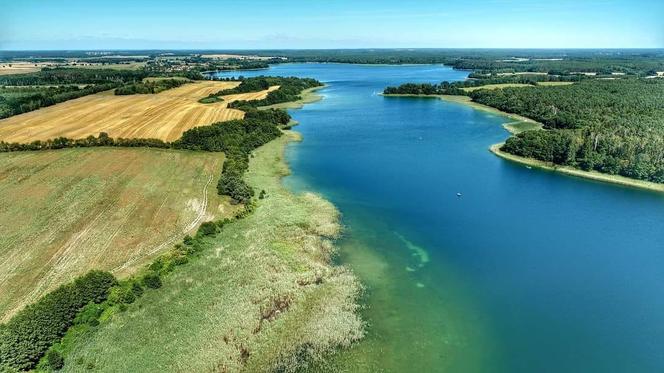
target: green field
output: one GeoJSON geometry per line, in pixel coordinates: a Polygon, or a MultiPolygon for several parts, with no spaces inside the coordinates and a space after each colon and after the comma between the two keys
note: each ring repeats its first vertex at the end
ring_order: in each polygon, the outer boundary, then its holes
{"type": "Polygon", "coordinates": [[[338,213],[331,204],[312,194],[293,195],[282,186],[281,179],[288,171],[283,161],[284,148],[292,133],[257,149],[245,180],[257,190],[265,190],[265,198],[257,200],[255,211],[247,217],[224,226],[222,232],[208,241],[202,256],[179,268],[164,279],[164,286],[158,291],[149,292],[128,307],[126,312],[116,314],[93,331],[70,334],[61,348],[66,354],[65,371],[83,371],[91,367],[96,371],[112,372],[217,371],[277,371],[294,367],[306,358],[315,358],[339,346],[345,346],[363,335],[362,323],[355,314],[360,287],[355,277],[346,268],[330,266],[330,258],[334,250],[331,240],[339,234],[338,213]]]}
{"type": "Polygon", "coordinates": [[[557,81],[548,81],[543,82],[538,82],[537,85],[542,86],[561,86],[574,84],[573,82],[557,81]]]}
{"type": "Polygon", "coordinates": [[[531,87],[533,86],[529,84],[513,83],[501,83],[499,84],[488,84],[480,86],[474,87],[470,87],[460,88],[464,91],[467,92],[471,92],[476,91],[482,89],[492,90],[497,89],[510,88],[527,87],[531,87]]]}
{"type": "Polygon", "coordinates": [[[513,134],[518,134],[522,132],[533,130],[537,130],[542,129],[542,124],[532,121],[515,121],[517,122],[504,123],[503,127],[513,134]]]}
{"type": "Polygon", "coordinates": [[[92,269],[111,270],[121,277],[130,273],[156,255],[167,249],[205,220],[230,214],[234,209],[216,194],[215,186],[223,160],[222,153],[205,153],[137,148],[95,148],[34,152],[0,153],[0,289],[0,318],[5,320],[19,309],[61,284],[92,269]]]}

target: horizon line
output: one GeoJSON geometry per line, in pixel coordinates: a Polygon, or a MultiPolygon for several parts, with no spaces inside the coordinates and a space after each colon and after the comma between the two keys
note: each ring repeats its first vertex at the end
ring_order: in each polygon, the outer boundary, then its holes
{"type": "Polygon", "coordinates": [[[320,50],[397,50],[401,49],[416,50],[664,50],[664,46],[660,47],[339,47],[329,48],[325,47],[293,48],[281,48],[277,47],[269,48],[86,48],[28,49],[4,49],[0,48],[0,52],[24,52],[33,51],[37,52],[44,51],[54,52],[61,51],[161,51],[275,51],[320,50]]]}

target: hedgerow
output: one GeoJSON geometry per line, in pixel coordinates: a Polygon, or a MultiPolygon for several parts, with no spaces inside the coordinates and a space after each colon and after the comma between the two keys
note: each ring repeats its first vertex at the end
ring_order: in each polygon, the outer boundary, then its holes
{"type": "Polygon", "coordinates": [[[43,297],[38,301],[22,310],[0,329],[0,366],[6,369],[27,370],[32,369],[53,343],[58,341],[72,324],[78,312],[89,302],[98,303],[106,300],[110,288],[118,282],[111,273],[99,271],[92,271],[73,282],[62,286],[43,297]]]}

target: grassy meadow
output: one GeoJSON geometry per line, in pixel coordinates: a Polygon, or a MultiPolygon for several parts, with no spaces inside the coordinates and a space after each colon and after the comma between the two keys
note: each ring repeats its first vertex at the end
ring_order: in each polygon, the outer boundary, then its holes
{"type": "Polygon", "coordinates": [[[247,182],[258,190],[265,190],[265,197],[257,200],[255,210],[246,217],[225,225],[217,236],[206,241],[201,257],[192,260],[165,278],[163,287],[158,291],[149,292],[128,307],[125,312],[116,314],[96,327],[94,331],[68,335],[61,347],[67,354],[64,371],[74,372],[92,369],[103,372],[211,371],[216,372],[255,371],[291,371],[304,361],[321,356],[339,346],[346,346],[363,335],[363,324],[355,313],[361,288],[354,275],[343,267],[331,266],[330,261],[335,249],[332,241],[340,232],[338,212],[330,203],[313,194],[293,195],[281,183],[281,178],[289,172],[282,158],[285,144],[296,135],[289,132],[284,136],[256,150],[246,177],[247,182]]]}
{"type": "Polygon", "coordinates": [[[480,86],[474,87],[468,87],[462,88],[460,89],[466,92],[470,92],[482,89],[487,89],[491,90],[495,89],[512,88],[527,87],[531,87],[533,86],[529,84],[513,83],[502,83],[498,84],[488,84],[480,86]]]}
{"type": "Polygon", "coordinates": [[[574,82],[558,81],[546,81],[542,82],[538,82],[537,85],[542,86],[561,86],[574,84],[574,82]]]}
{"type": "Polygon", "coordinates": [[[131,272],[193,230],[204,221],[229,215],[235,209],[217,195],[215,186],[223,160],[223,154],[135,148],[91,148],[36,152],[0,153],[0,289],[0,319],[6,320],[19,309],[61,284],[92,269],[110,270],[121,277],[131,272]]]}

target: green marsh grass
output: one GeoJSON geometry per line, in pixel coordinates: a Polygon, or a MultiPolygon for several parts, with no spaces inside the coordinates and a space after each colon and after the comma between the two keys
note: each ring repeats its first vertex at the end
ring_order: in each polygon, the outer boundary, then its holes
{"type": "Polygon", "coordinates": [[[288,141],[297,138],[293,132],[285,135],[256,150],[246,177],[247,182],[258,190],[264,189],[266,196],[258,201],[255,210],[246,217],[226,225],[216,237],[205,239],[200,256],[163,278],[163,288],[148,291],[125,311],[116,313],[98,326],[94,332],[82,333],[68,347],[64,370],[70,372],[85,371],[92,367],[95,371],[114,372],[212,371],[219,372],[250,371],[293,371],[363,337],[365,328],[357,314],[361,285],[347,268],[330,264],[335,251],[333,240],[340,234],[339,213],[330,203],[313,194],[293,195],[281,184],[281,177],[289,173],[283,159],[283,151],[288,141]]]}

